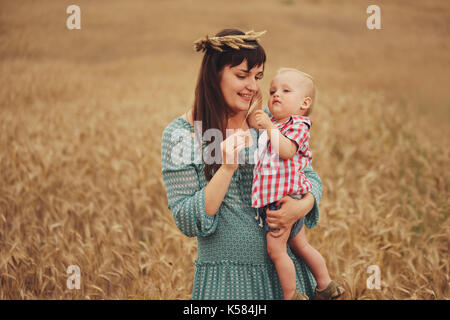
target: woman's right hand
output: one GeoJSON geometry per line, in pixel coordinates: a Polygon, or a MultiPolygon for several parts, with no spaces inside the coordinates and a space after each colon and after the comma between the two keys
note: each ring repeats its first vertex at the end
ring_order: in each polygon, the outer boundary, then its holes
{"type": "Polygon", "coordinates": [[[234,172],[238,167],[239,163],[238,162],[238,156],[240,152],[245,146],[245,137],[251,136],[249,131],[244,131],[239,129],[228,137],[221,143],[222,159],[222,167],[227,170],[234,172]]]}
{"type": "Polygon", "coordinates": [[[286,196],[276,202],[276,206],[281,205],[281,208],[278,210],[274,210],[266,209],[266,220],[269,227],[273,229],[279,229],[270,233],[274,237],[278,237],[282,235],[285,231],[290,230],[292,226],[296,221],[305,216],[311,211],[314,205],[315,201],[314,197],[311,193],[307,193],[302,199],[296,199],[286,196]]]}

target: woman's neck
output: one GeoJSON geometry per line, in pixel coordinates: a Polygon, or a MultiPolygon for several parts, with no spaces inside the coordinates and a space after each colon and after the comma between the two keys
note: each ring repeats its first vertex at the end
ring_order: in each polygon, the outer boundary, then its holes
{"type": "Polygon", "coordinates": [[[227,128],[228,129],[239,129],[241,128],[243,123],[244,123],[243,129],[246,130],[248,129],[248,125],[246,121],[246,112],[240,112],[236,114],[228,117],[227,128]]]}

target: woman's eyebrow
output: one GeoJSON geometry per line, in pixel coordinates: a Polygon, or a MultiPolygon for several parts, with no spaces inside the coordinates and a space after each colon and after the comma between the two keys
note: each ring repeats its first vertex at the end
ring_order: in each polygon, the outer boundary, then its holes
{"type": "MultiPolygon", "coordinates": [[[[240,69],[237,70],[248,74],[249,72],[250,74],[250,70],[240,69]]],[[[264,74],[264,71],[261,71],[256,74],[258,75],[264,74]]]]}

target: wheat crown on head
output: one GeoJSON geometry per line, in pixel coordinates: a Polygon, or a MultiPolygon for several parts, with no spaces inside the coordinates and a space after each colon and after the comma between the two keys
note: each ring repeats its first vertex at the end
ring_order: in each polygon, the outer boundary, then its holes
{"type": "Polygon", "coordinates": [[[210,38],[207,36],[194,42],[194,47],[197,52],[202,51],[206,51],[208,47],[223,53],[223,46],[225,45],[233,49],[238,50],[241,48],[253,49],[256,48],[256,45],[247,43],[244,41],[257,41],[259,37],[266,33],[266,31],[256,32],[252,30],[247,32],[243,35],[229,35],[218,37],[214,37],[210,38]]]}

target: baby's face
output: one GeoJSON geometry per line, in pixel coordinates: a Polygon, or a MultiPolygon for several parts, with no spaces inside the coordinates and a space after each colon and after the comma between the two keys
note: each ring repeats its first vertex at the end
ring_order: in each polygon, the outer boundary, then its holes
{"type": "Polygon", "coordinates": [[[270,112],[277,121],[286,121],[292,115],[301,115],[301,105],[305,98],[305,90],[303,90],[302,82],[303,82],[302,76],[295,72],[288,71],[277,75],[275,77],[272,81],[270,87],[270,95],[268,104],[270,112]]]}

